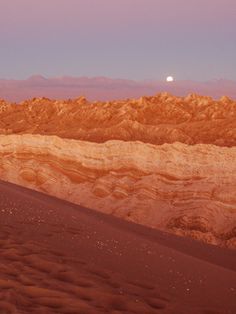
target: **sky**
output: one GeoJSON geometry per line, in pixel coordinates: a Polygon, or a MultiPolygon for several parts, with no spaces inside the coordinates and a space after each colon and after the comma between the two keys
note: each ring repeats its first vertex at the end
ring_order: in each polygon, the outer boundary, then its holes
{"type": "Polygon", "coordinates": [[[0,78],[7,78],[24,79],[32,75],[40,74],[46,77],[71,76],[101,76],[139,80],[164,80],[168,75],[172,75],[178,80],[190,80],[205,81],[215,79],[225,79],[236,80],[236,0],[32,0],[0,0],[0,78]]]}

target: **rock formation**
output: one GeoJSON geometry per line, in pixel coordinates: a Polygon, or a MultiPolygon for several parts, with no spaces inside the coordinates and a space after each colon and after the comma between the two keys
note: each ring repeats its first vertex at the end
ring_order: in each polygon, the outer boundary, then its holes
{"type": "Polygon", "coordinates": [[[236,247],[236,151],[236,147],[221,147],[209,144],[203,144],[189,145],[178,142],[171,144],[156,145],[135,141],[110,140],[103,143],[98,143],[69,139],[63,139],[56,136],[26,135],[0,135],[0,179],[15,183],[62,198],[81,205],[118,216],[138,223],[202,240],[211,243],[231,247],[236,247]]]}
{"type": "Polygon", "coordinates": [[[210,97],[199,96],[192,94],[186,97],[175,97],[165,93],[152,97],[143,97],[137,100],[131,99],[109,102],[96,102],[90,103],[83,97],[74,100],[62,101],[55,101],[45,98],[37,98],[23,102],[19,105],[14,104],[0,103],[0,134],[22,134],[26,133],[48,135],[56,135],[61,137],[96,142],[104,142],[110,140],[137,141],[159,145],[166,143],[173,143],[177,141],[191,145],[201,143],[232,147],[236,145],[236,102],[224,96],[218,102],[210,97]]]}
{"type": "Polygon", "coordinates": [[[77,99],[64,101],[36,98],[17,104],[12,104],[0,100],[0,179],[26,186],[76,203],[146,225],[199,239],[210,243],[236,248],[236,102],[227,97],[223,97],[217,101],[207,97],[191,94],[186,97],[175,97],[163,92],[155,96],[109,102],[88,102],[83,96],[77,99]]]}

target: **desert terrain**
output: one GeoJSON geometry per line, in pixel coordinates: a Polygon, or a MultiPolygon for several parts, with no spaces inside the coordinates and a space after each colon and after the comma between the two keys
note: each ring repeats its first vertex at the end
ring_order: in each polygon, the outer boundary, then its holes
{"type": "Polygon", "coordinates": [[[192,94],[185,97],[175,97],[165,92],[155,96],[136,99],[127,99],[108,102],[90,102],[83,97],[72,100],[52,100],[45,98],[36,98],[16,104],[0,101],[0,179],[17,184],[70,201],[79,205],[117,216],[136,223],[221,246],[232,248],[236,247],[236,130],[236,102],[225,96],[217,100],[209,97],[192,94]]]}
{"type": "Polygon", "coordinates": [[[72,0],[8,1],[0,0],[0,196],[0,314],[236,314],[236,57],[236,0],[72,0]]]}
{"type": "Polygon", "coordinates": [[[5,314],[32,313],[39,314],[56,313],[92,314],[99,313],[128,314],[132,313],[149,314],[155,313],[202,314],[234,314],[236,310],[236,258],[235,251],[221,248],[148,228],[97,212],[30,190],[4,182],[0,182],[0,246],[1,254],[0,267],[1,271],[0,286],[0,312],[5,314]]]}

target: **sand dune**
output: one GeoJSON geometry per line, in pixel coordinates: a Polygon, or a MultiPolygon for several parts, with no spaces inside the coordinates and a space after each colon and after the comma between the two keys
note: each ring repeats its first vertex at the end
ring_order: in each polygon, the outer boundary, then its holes
{"type": "Polygon", "coordinates": [[[146,228],[105,215],[35,192],[6,183],[0,182],[0,239],[1,249],[0,309],[1,313],[84,313],[88,314],[101,313],[135,313],[150,314],[154,313],[233,314],[236,310],[236,256],[234,251],[222,249],[146,228]]]}

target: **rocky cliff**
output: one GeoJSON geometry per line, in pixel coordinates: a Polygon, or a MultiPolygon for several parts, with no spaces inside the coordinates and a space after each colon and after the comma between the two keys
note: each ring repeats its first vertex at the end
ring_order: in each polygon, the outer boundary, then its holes
{"type": "MultiPolygon", "coordinates": [[[[236,147],[221,147],[210,144],[203,144],[189,145],[178,142],[171,144],[155,145],[138,141],[130,141],[112,140],[100,143],[69,139],[64,139],[54,136],[26,135],[0,135],[0,179],[12,182],[60,197],[73,202],[149,226],[188,236],[211,243],[236,248],[236,147]]],[[[35,124],[36,129],[43,126],[35,124]]],[[[42,110],[40,105],[37,110],[42,110]]]]}

